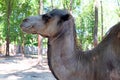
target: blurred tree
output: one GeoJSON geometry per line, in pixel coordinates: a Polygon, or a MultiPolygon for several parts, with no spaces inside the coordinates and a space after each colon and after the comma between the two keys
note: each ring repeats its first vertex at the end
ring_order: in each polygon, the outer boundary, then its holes
{"type": "MultiPolygon", "coordinates": [[[[36,64],[41,64],[42,66],[42,36],[40,35],[38,35],[38,63],[36,64]]],[[[39,14],[42,14],[43,12],[43,0],[40,0],[39,3],[39,14]]]]}
{"type": "MultiPolygon", "coordinates": [[[[6,39],[8,41],[7,44],[7,46],[9,41],[9,43],[13,44],[17,44],[21,46],[23,45],[24,47],[24,43],[26,45],[32,45],[30,44],[37,45],[37,40],[36,35],[26,34],[22,32],[19,26],[22,20],[26,17],[30,15],[36,15],[34,14],[38,13],[38,5],[33,5],[37,3],[39,3],[34,0],[30,1],[32,0],[21,0],[23,1],[19,0],[20,1],[16,0],[18,1],[14,0],[0,0],[0,16],[2,15],[2,17],[0,17],[1,22],[0,20],[1,25],[0,26],[1,40],[2,38],[1,42],[2,40],[1,44],[5,42],[6,39]],[[10,5],[8,5],[10,2],[11,7],[9,7],[8,6],[10,5]],[[9,28],[7,25],[9,24],[9,28]],[[10,10],[9,8],[10,8],[12,9],[10,10]],[[8,1],[13,1],[11,2],[8,1]],[[9,36],[8,38],[6,37],[9,36]],[[7,22],[8,24],[6,24],[7,22]],[[7,31],[8,29],[9,31],[7,31]],[[9,32],[9,34],[7,33],[9,32]]],[[[5,49],[7,50],[10,48],[5,49]]],[[[9,52],[8,50],[7,53],[9,52]]],[[[23,50],[22,52],[24,53],[23,50]]]]}
{"type": "Polygon", "coordinates": [[[5,31],[6,37],[6,56],[9,56],[9,51],[10,37],[10,17],[13,9],[14,3],[16,1],[12,0],[5,0],[3,1],[5,5],[3,6],[7,6],[5,8],[5,13],[6,19],[5,17],[5,22],[6,26],[5,24],[6,28],[5,26],[6,29],[6,33],[5,31]]]}
{"type": "MultiPolygon", "coordinates": [[[[33,45],[37,46],[38,44],[38,37],[37,35],[27,34],[23,33],[20,28],[19,26],[22,20],[27,17],[32,15],[36,15],[38,14],[39,6],[39,1],[41,0],[0,0],[0,43],[1,45],[6,42],[8,38],[9,39],[8,43],[22,46],[26,45],[28,46],[33,45]],[[12,9],[10,15],[9,13],[10,17],[6,14],[8,14],[7,8],[9,7],[8,2],[7,4],[5,3],[10,1],[15,1],[11,4],[13,4],[10,8],[12,9]],[[8,27],[7,25],[7,21],[10,25],[8,27]],[[9,19],[9,23],[7,19],[7,18],[7,15],[9,19]],[[8,36],[7,34],[9,32],[8,36]],[[9,36],[9,38],[6,37],[9,36]],[[8,31],[6,30],[10,30],[8,31]],[[9,27],[11,28],[8,28],[9,27]]],[[[72,10],[72,14],[75,18],[75,20],[77,31],[76,29],[78,36],[77,34],[77,39],[79,39],[82,46],[84,50],[87,49],[91,49],[93,46],[93,33],[95,21],[95,11],[93,7],[93,4],[94,0],[54,0],[56,1],[50,0],[44,0],[44,5],[43,11],[46,12],[47,12],[53,9],[54,8],[58,8],[72,10]]],[[[107,9],[108,5],[112,0],[108,0],[106,1],[102,1],[104,8],[104,16],[107,18],[103,18],[104,22],[104,28],[102,29],[102,27],[98,27],[98,31],[99,31],[97,38],[99,42],[100,40],[102,35],[103,35],[105,34],[103,33],[107,31],[111,23],[116,23],[114,22],[117,21],[116,16],[113,11],[109,11],[112,9],[107,9]],[[110,23],[107,22],[112,22],[110,23]],[[103,30],[104,29],[104,31],[103,30]]],[[[100,16],[99,19],[98,26],[102,25],[102,19],[100,16]]],[[[43,42],[43,47],[45,46],[46,48],[46,42],[43,42]]],[[[120,11],[120,10],[117,10],[118,16],[120,11]]],[[[118,5],[117,8],[119,5],[119,0],[117,0],[118,5]]],[[[101,13],[97,13],[102,15],[102,12],[103,11],[98,11],[101,12],[101,13]]],[[[100,8],[99,5],[98,7],[100,8]]],[[[44,41],[46,41],[45,39],[44,41]]]]}
{"type": "Polygon", "coordinates": [[[119,3],[120,0],[117,0],[118,7],[117,14],[120,18],[120,1],[119,3]]]}
{"type": "Polygon", "coordinates": [[[73,0],[70,0],[70,8],[69,9],[71,13],[72,13],[72,12],[73,0]]]}
{"type": "MultiPolygon", "coordinates": [[[[83,50],[90,49],[93,47],[93,43],[92,45],[93,39],[93,34],[94,20],[94,8],[93,7],[94,1],[92,0],[93,1],[89,0],[91,1],[88,0],[87,2],[85,1],[81,1],[80,8],[79,10],[76,10],[76,12],[79,11],[77,14],[79,15],[77,16],[76,17],[76,24],[77,32],[78,36],[77,37],[80,42],[82,46],[82,48],[83,50]]],[[[74,15],[74,10],[73,13],[74,15]]]]}
{"type": "Polygon", "coordinates": [[[103,40],[103,5],[102,0],[100,1],[101,5],[101,36],[103,40]]]}
{"type": "Polygon", "coordinates": [[[97,35],[98,31],[98,0],[95,0],[95,23],[93,36],[94,42],[93,43],[95,48],[97,46],[98,42],[98,33],[97,35]]]}
{"type": "Polygon", "coordinates": [[[54,0],[51,0],[51,8],[53,9],[54,8],[53,1],[54,0]]]}

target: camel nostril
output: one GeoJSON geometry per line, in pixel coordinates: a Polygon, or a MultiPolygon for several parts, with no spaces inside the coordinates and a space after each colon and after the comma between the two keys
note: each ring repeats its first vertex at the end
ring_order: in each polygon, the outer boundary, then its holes
{"type": "Polygon", "coordinates": [[[27,22],[29,20],[27,18],[23,20],[23,22],[27,22]]]}

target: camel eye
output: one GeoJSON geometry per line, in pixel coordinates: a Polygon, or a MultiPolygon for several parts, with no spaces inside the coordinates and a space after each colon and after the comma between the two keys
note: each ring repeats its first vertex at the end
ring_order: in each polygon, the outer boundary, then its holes
{"type": "Polygon", "coordinates": [[[49,19],[51,19],[51,16],[46,14],[44,14],[43,16],[42,14],[42,19],[46,22],[44,23],[48,22],[49,19]]]}

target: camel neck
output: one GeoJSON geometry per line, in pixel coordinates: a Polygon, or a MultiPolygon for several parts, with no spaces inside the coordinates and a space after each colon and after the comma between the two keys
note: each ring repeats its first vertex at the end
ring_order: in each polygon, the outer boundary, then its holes
{"type": "Polygon", "coordinates": [[[69,26],[70,27],[65,29],[68,29],[63,32],[65,33],[60,32],[63,33],[53,38],[49,38],[48,49],[48,61],[51,71],[55,74],[53,75],[57,75],[59,77],[64,77],[63,75],[67,76],[68,74],[69,76],[69,73],[73,72],[75,68],[74,67],[74,62],[73,64],[75,57],[74,59],[75,53],[75,41],[74,37],[75,39],[74,35],[73,26],[72,27],[70,23],[69,26]]]}

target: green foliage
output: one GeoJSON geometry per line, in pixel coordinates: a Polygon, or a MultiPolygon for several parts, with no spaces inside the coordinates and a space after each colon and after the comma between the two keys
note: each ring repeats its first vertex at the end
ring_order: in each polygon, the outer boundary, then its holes
{"type": "MultiPolygon", "coordinates": [[[[21,30],[19,26],[20,26],[21,21],[25,18],[31,15],[35,15],[38,14],[38,8],[39,4],[37,4],[36,0],[11,0],[15,2],[11,3],[13,4],[12,11],[10,18],[10,42],[16,44],[22,44],[23,40],[23,35],[25,36],[25,40],[26,42],[24,43],[28,44],[32,44],[34,42],[30,41],[28,41],[35,37],[36,40],[32,40],[36,42],[37,40],[37,36],[28,34],[24,34],[21,30]],[[36,4],[38,5],[33,5],[36,4]]],[[[0,25],[0,33],[1,31],[0,35],[1,33],[0,39],[1,37],[2,42],[5,41],[6,33],[7,29],[6,31],[6,15],[7,17],[6,11],[8,11],[7,7],[5,6],[9,4],[5,3],[5,1],[1,1],[0,4],[1,7],[0,8],[1,11],[0,14],[1,17],[0,18],[1,22],[0,23],[3,23],[0,25]]]]}
{"type": "MultiPolygon", "coordinates": [[[[94,10],[93,6],[94,0],[73,0],[73,2],[71,6],[70,2],[72,0],[54,0],[53,3],[54,8],[66,9],[70,10],[71,7],[72,6],[72,14],[75,18],[75,20],[77,31],[78,36],[77,37],[81,44],[83,49],[84,50],[92,48],[93,39],[93,35],[94,19],[94,10]]],[[[21,31],[20,27],[19,27],[22,20],[27,17],[33,15],[38,15],[39,7],[39,1],[41,0],[11,0],[12,2],[12,11],[10,17],[10,42],[14,44],[22,44],[24,40],[25,45],[37,45],[37,35],[33,35],[24,33],[21,31]]],[[[8,10],[7,5],[9,0],[0,0],[0,44],[4,43],[5,41],[7,30],[6,31],[7,25],[6,27],[7,18],[7,14],[6,14],[8,10]]],[[[105,5],[108,4],[108,0],[106,1],[103,1],[104,21],[104,32],[106,32],[107,28],[111,25],[107,25],[112,23],[116,24],[113,22],[118,20],[117,19],[116,16],[118,14],[119,17],[120,15],[120,10],[118,9],[117,9],[116,13],[118,13],[115,15],[112,11],[108,11],[109,9],[105,5]],[[108,15],[112,16],[109,19],[108,15]],[[104,3],[106,2],[106,4],[104,3]]],[[[52,9],[51,4],[51,0],[43,0],[44,2],[43,8],[44,6],[43,12],[47,12],[51,10],[52,9]]],[[[99,7],[99,26],[98,35],[100,39],[101,26],[100,19],[100,5],[99,7]]],[[[43,41],[44,46],[45,45],[47,40],[45,38],[43,41]]],[[[120,6],[117,7],[119,8],[120,6]]]]}
{"type": "Polygon", "coordinates": [[[79,15],[80,16],[76,18],[76,22],[77,26],[76,24],[77,28],[78,38],[80,41],[82,45],[83,50],[90,49],[92,49],[90,48],[94,45],[92,45],[93,41],[93,34],[94,20],[94,12],[93,8],[94,10],[93,6],[93,2],[89,3],[88,5],[82,9],[79,15]]]}
{"type": "Polygon", "coordinates": [[[117,4],[118,6],[116,10],[116,14],[120,17],[120,0],[117,0],[117,4]]]}

